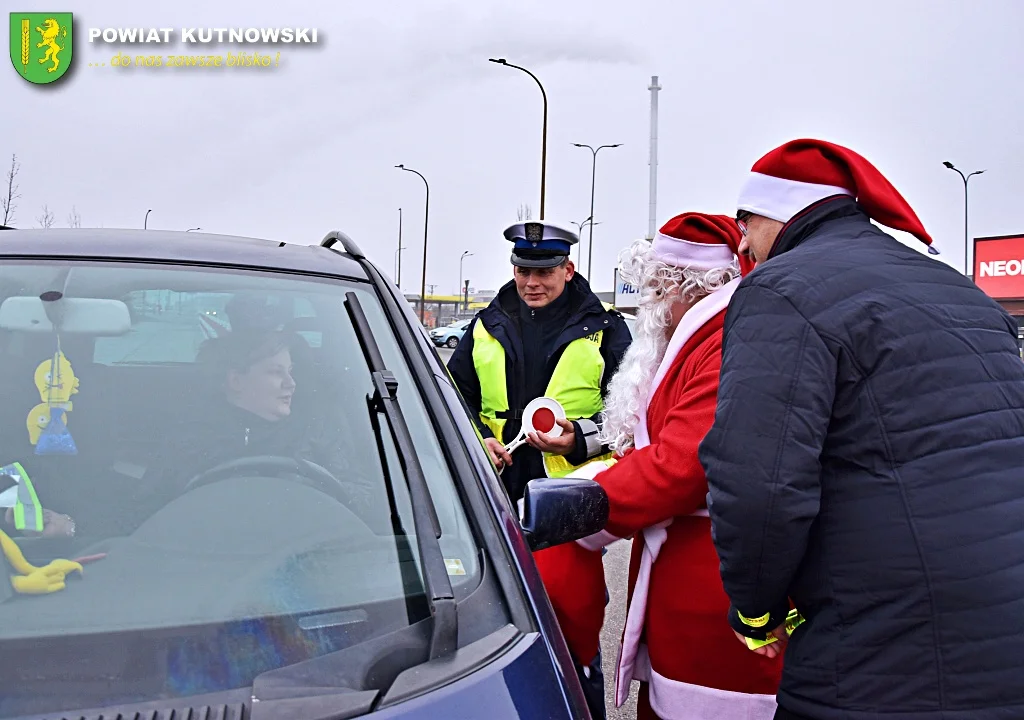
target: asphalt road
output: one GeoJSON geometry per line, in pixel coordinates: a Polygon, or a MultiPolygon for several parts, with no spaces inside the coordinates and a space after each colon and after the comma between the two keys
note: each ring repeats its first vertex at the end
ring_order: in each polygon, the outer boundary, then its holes
{"type": "MultiPolygon", "coordinates": [[[[604,559],[606,579],[610,597],[607,607],[601,641],[605,682],[606,706],[609,720],[636,720],[636,697],[637,685],[633,682],[633,688],[629,698],[622,708],[614,708],[614,666],[617,656],[620,638],[625,621],[626,593],[631,542],[621,540],[610,547],[604,559]]],[[[445,363],[450,358],[452,351],[442,347],[438,352],[445,363]]]]}

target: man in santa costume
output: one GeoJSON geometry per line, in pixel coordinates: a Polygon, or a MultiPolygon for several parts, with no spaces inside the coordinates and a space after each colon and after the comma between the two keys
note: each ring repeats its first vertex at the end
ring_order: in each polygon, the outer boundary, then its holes
{"type": "Polygon", "coordinates": [[[714,421],[725,313],[742,271],[753,268],[749,260],[734,257],[741,237],[733,217],[686,212],[668,222],[653,241],[638,241],[622,254],[619,277],[641,290],[634,341],[609,387],[601,439],[616,451],[616,460],[592,464],[573,476],[592,476],[608,493],[611,512],[604,532],[578,542],[593,552],[620,538],[633,537],[627,616],[616,674],[616,706],[625,703],[633,678],[641,681],[637,717],[696,720],[771,720],[776,708],[774,697],[781,673],[781,659],[757,654],[739,645],[727,621],[729,601],[722,587],[705,504],[707,485],[697,454],[699,444],[714,421]]]}

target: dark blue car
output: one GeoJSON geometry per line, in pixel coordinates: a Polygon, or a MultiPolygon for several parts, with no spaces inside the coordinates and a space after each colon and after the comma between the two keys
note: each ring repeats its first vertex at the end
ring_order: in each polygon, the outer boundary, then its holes
{"type": "Polygon", "coordinates": [[[588,718],[577,676],[530,552],[591,534],[607,520],[607,497],[590,481],[542,480],[531,483],[521,511],[510,503],[441,360],[405,300],[348,238],[336,232],[312,246],[182,232],[51,229],[0,231],[0,499],[5,558],[0,559],[0,718],[189,718],[222,720],[384,718],[588,718]]]}

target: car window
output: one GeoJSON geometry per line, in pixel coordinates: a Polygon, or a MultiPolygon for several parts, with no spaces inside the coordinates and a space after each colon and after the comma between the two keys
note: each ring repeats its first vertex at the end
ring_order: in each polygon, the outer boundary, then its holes
{"type": "MultiPolygon", "coordinates": [[[[254,320],[282,329],[287,322],[303,318],[316,318],[316,313],[309,299],[288,294],[261,293],[257,295],[208,292],[183,292],[152,290],[132,290],[120,298],[127,306],[135,322],[126,335],[96,338],[92,362],[103,364],[193,363],[203,341],[231,332],[233,315],[244,326],[254,320]]],[[[298,328],[295,333],[314,349],[323,341],[321,332],[298,328]]]]}
{"type": "MultiPolygon", "coordinates": [[[[118,637],[158,648],[168,683],[159,696],[191,695],[246,686],[262,671],[332,652],[429,618],[409,494],[400,457],[383,418],[372,418],[366,399],[375,387],[345,306],[348,292],[358,298],[386,365],[399,384],[398,395],[440,524],[439,542],[457,601],[467,599],[482,582],[481,553],[429,415],[377,296],[369,284],[289,275],[137,263],[64,264],[55,261],[0,265],[0,467],[21,463],[43,508],[56,514],[43,538],[13,524],[0,512],[0,524],[30,561],[41,567],[55,560],[92,559],[64,588],[45,597],[18,592],[7,575],[0,582],[0,663],[18,666],[17,649],[27,642],[66,642],[110,672],[103,702],[127,700],[141,692],[128,675],[106,669],[104,649],[118,637]],[[61,299],[46,305],[38,298],[49,290],[61,299]]],[[[507,621],[499,602],[484,605],[495,629],[507,621]]],[[[19,576],[9,563],[1,571],[19,576]]]]}

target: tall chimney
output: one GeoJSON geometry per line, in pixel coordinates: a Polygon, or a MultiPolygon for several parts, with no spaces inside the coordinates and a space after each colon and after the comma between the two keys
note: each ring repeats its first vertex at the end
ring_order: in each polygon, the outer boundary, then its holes
{"type": "Polygon", "coordinates": [[[649,165],[650,169],[649,184],[649,214],[647,240],[653,240],[656,234],[657,220],[657,139],[658,117],[658,93],[662,87],[658,84],[658,76],[652,76],[649,90],[651,94],[650,117],[650,154],[649,165]]]}

